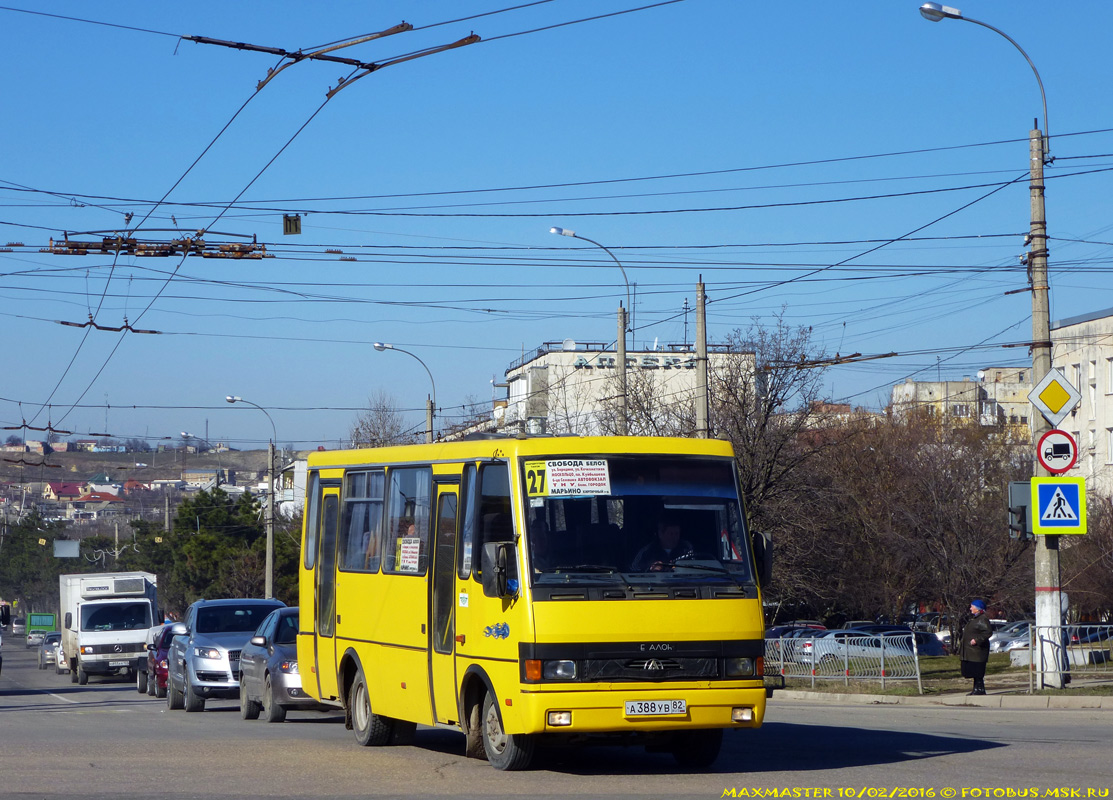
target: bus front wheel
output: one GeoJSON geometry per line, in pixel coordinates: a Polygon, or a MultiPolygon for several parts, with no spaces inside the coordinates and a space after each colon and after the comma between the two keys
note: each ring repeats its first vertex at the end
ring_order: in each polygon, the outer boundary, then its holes
{"type": "Polygon", "coordinates": [[[523,734],[508,734],[504,731],[496,702],[492,694],[488,693],[484,699],[481,717],[481,732],[483,745],[489,762],[497,769],[507,771],[528,769],[535,749],[535,737],[523,734]]]}
{"type": "Polygon", "coordinates": [[[678,733],[672,749],[673,755],[680,767],[690,769],[700,769],[710,767],[718,757],[721,749],[723,738],[723,729],[702,729],[693,731],[687,731],[678,733]]]}
{"type": "Polygon", "coordinates": [[[351,708],[352,727],[358,743],[362,746],[382,746],[389,743],[393,727],[393,720],[372,712],[366,678],[361,667],[357,673],[349,693],[351,708]]]}

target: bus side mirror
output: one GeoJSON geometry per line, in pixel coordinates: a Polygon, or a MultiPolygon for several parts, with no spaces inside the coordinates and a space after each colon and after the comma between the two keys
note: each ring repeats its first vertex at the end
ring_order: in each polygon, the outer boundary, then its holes
{"type": "Polygon", "coordinates": [[[7,627],[10,623],[10,610],[9,606],[5,605],[0,607],[0,627],[7,627]]]}
{"type": "Polygon", "coordinates": [[[517,585],[516,576],[511,574],[512,566],[516,564],[514,544],[510,542],[490,542],[483,545],[481,561],[483,595],[490,597],[505,597],[517,595],[517,585]]]}
{"type": "Polygon", "coordinates": [[[72,612],[66,612],[64,618],[64,626],[67,630],[72,628],[72,612]]]}
{"type": "Polygon", "coordinates": [[[762,533],[753,533],[752,538],[754,555],[757,569],[759,585],[763,587],[768,585],[772,575],[773,543],[768,534],[762,533]]]}

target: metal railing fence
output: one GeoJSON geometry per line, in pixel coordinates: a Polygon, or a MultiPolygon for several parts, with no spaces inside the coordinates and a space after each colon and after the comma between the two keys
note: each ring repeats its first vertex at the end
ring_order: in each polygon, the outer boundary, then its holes
{"type": "Polygon", "coordinates": [[[1029,665],[1029,691],[1054,684],[1054,678],[1048,678],[1052,673],[1059,672],[1067,680],[1071,677],[1098,677],[1113,676],[1113,623],[1082,623],[1051,626],[1030,626],[1028,648],[1011,650],[1011,662],[1017,666],[1029,665]]]}
{"type": "Polygon", "coordinates": [[[919,693],[923,693],[918,650],[915,637],[911,632],[906,636],[897,634],[884,636],[866,634],[856,635],[789,637],[766,639],[764,664],[766,675],[780,675],[786,678],[807,678],[813,688],[817,680],[841,679],[848,686],[851,680],[879,680],[883,690],[887,681],[916,680],[919,693]]]}

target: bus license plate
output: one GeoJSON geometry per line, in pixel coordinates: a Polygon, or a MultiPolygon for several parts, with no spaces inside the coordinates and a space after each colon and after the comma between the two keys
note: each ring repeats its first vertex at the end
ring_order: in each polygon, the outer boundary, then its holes
{"type": "Polygon", "coordinates": [[[625,701],[625,716],[650,716],[686,714],[686,700],[653,700],[651,701],[625,701]]]}
{"type": "Polygon", "coordinates": [[[129,662],[125,661],[110,661],[108,665],[110,667],[121,667],[128,666],[129,662]]]}

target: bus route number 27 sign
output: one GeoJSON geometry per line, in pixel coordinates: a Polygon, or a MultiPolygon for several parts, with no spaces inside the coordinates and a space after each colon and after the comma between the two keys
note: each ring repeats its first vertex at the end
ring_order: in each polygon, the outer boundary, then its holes
{"type": "Polygon", "coordinates": [[[1053,429],[1046,432],[1040,439],[1037,446],[1037,459],[1042,467],[1052,474],[1058,475],[1067,472],[1077,463],[1078,450],[1077,443],[1071,435],[1064,431],[1057,429],[1053,429]]]}

